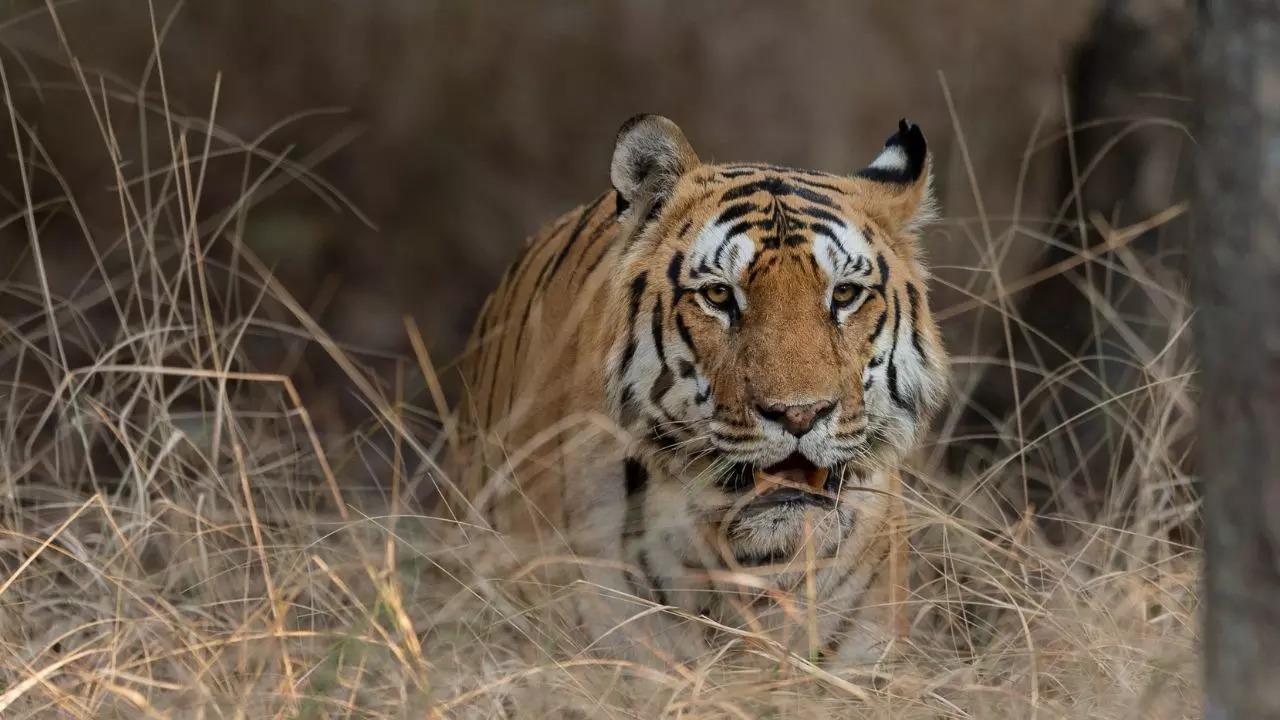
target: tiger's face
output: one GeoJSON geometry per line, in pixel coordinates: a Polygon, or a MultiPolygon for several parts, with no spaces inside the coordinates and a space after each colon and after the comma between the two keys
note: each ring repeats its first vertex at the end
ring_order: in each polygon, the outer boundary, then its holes
{"type": "Polygon", "coordinates": [[[926,302],[925,275],[916,251],[918,229],[930,212],[928,155],[921,131],[903,123],[878,159],[856,176],[845,177],[759,165],[701,165],[671,121],[649,116],[622,128],[613,166],[627,245],[615,279],[619,290],[614,312],[628,332],[614,341],[606,376],[610,395],[622,424],[678,463],[706,465],[714,483],[730,493],[751,491],[780,500],[811,496],[818,504],[837,492],[845,476],[896,466],[935,411],[945,380],[945,355],[926,302]]]}

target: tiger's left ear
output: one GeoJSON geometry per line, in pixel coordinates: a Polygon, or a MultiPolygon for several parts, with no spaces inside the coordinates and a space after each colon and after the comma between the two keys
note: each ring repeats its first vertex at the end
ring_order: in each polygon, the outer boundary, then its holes
{"type": "Polygon", "coordinates": [[[699,159],[679,127],[673,121],[658,115],[644,114],[635,116],[625,122],[618,131],[610,169],[611,181],[619,196],[619,215],[636,207],[647,216],[657,211],[670,197],[679,178],[699,165],[699,159]]]}
{"type": "Polygon", "coordinates": [[[897,231],[913,235],[936,218],[936,204],[932,190],[932,159],[924,136],[919,127],[901,119],[898,132],[887,139],[883,150],[873,162],[854,176],[860,189],[871,202],[871,206],[897,231]]]}

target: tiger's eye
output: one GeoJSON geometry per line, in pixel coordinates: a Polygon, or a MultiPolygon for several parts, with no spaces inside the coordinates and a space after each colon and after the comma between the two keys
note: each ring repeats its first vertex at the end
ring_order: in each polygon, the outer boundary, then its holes
{"type": "Polygon", "coordinates": [[[729,304],[733,298],[733,294],[731,288],[725,284],[715,284],[704,287],[702,292],[707,301],[716,306],[723,306],[729,304]]]}
{"type": "Polygon", "coordinates": [[[843,283],[835,287],[832,292],[832,300],[835,305],[846,305],[851,303],[858,296],[858,287],[850,283],[843,283]]]}

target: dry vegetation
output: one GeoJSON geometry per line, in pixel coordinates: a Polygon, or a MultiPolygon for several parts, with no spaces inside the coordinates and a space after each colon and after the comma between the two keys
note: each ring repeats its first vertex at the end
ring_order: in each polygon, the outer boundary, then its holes
{"type": "MultiPolygon", "coordinates": [[[[914,525],[912,644],[901,663],[875,668],[820,668],[799,657],[785,657],[749,633],[726,631],[723,650],[695,666],[637,667],[586,656],[558,611],[566,594],[591,588],[546,588],[544,603],[517,608],[510,601],[514,583],[529,597],[529,559],[491,534],[461,546],[450,522],[421,514],[415,503],[439,447],[435,393],[406,389],[409,370],[436,377],[430,357],[405,358],[389,392],[368,377],[359,350],[333,343],[238,239],[250,202],[221,214],[226,222],[201,226],[202,167],[214,144],[200,127],[173,121],[160,106],[154,116],[172,129],[169,151],[145,167],[119,165],[119,209],[132,229],[95,262],[105,289],[58,297],[44,285],[0,284],[34,309],[0,326],[0,475],[0,718],[165,718],[621,717],[632,718],[1173,718],[1198,716],[1195,626],[1199,554],[1185,543],[1197,512],[1185,466],[1194,389],[1184,334],[1189,311],[1180,287],[1124,248],[1134,234],[1091,219],[1110,244],[1094,261],[1125,273],[1161,314],[1154,320],[1114,312],[1110,297],[1093,299],[1109,331],[1128,341],[1100,350],[1143,377],[1134,390],[1098,396],[1089,412],[1114,418],[1138,452],[1114,476],[1101,515],[1072,515],[1065,499],[1050,544],[1039,521],[1004,500],[1074,455],[1084,455],[1069,420],[1034,438],[1021,433],[1032,417],[1004,429],[1018,454],[991,457],[961,480],[939,470],[958,412],[940,420],[937,436],[918,458],[909,499],[914,525]],[[322,437],[286,376],[258,373],[242,352],[247,339],[264,334],[322,346],[344,369],[380,422],[351,437],[322,437]],[[377,488],[340,481],[371,465],[389,469],[377,488]],[[122,328],[106,337],[94,335],[92,318],[106,313],[122,328]],[[267,298],[292,312],[288,322],[262,316],[267,298]],[[136,179],[162,177],[158,194],[136,179]]],[[[4,221],[25,225],[37,258],[45,241],[36,206],[4,221]]],[[[26,174],[54,172],[15,123],[26,174]]],[[[1053,397],[1070,379],[1034,366],[1044,377],[1035,395],[1053,397]]],[[[985,237],[990,258],[1002,257],[1012,236],[985,237]]],[[[1020,321],[1000,296],[974,300],[1003,310],[1010,326],[1020,321]]],[[[269,190],[268,176],[249,176],[245,197],[269,190]]],[[[110,116],[98,116],[104,145],[116,147],[110,116]]],[[[1043,232],[1044,219],[1022,218],[1022,232],[1043,232]]]]}

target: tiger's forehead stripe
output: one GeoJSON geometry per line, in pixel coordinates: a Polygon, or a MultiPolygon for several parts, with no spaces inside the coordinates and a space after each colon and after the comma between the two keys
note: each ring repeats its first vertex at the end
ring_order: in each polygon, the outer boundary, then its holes
{"type": "MultiPolygon", "coordinates": [[[[869,234],[856,228],[850,220],[840,215],[840,205],[835,198],[845,191],[836,185],[840,178],[820,173],[759,165],[734,165],[718,167],[711,177],[701,181],[704,188],[716,180],[736,180],[719,191],[718,203],[710,218],[698,229],[688,251],[689,280],[696,281],[707,275],[735,283],[758,264],[772,249],[810,247],[810,265],[821,267],[829,278],[864,279],[875,273],[872,258],[876,256],[869,234]]],[[[680,235],[690,230],[687,222],[680,235]]]]}
{"type": "MultiPolygon", "coordinates": [[[[839,206],[830,195],[806,186],[806,183],[795,178],[784,178],[778,175],[771,175],[726,190],[721,197],[721,203],[727,203],[763,192],[777,198],[794,196],[809,202],[835,209],[839,206]]],[[[833,186],[827,186],[837,191],[833,186]]]]}

